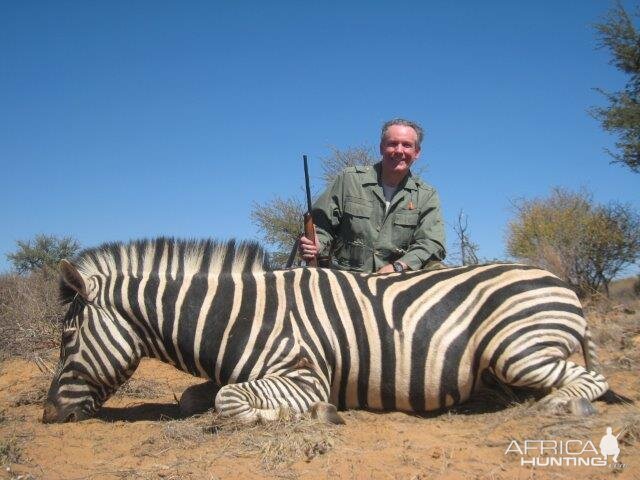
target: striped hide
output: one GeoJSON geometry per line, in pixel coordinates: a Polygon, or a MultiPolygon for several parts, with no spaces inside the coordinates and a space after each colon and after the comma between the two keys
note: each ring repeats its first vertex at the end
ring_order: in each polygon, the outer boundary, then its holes
{"type": "Polygon", "coordinates": [[[109,245],[83,252],[75,262],[62,262],[62,297],[70,306],[64,319],[60,362],[49,391],[43,419],[49,421],[76,420],[92,416],[134,371],[142,357],[154,357],[201,378],[207,378],[220,387],[214,401],[218,412],[246,421],[277,418],[285,410],[295,412],[353,408],[418,412],[434,410],[464,402],[479,388],[484,371],[508,385],[555,390],[541,401],[552,409],[565,409],[576,402],[582,405],[601,396],[609,387],[596,368],[596,357],[578,298],[564,283],[547,271],[525,265],[499,264],[377,275],[313,268],[269,271],[265,253],[257,244],[162,239],[109,245]],[[582,348],[587,368],[566,359],[582,348]]]}

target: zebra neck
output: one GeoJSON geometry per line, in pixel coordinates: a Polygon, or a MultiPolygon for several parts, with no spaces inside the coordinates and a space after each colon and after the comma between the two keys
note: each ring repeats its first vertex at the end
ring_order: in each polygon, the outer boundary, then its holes
{"type": "Polygon", "coordinates": [[[332,363],[333,351],[337,342],[331,322],[323,306],[327,293],[321,290],[336,287],[329,284],[325,274],[303,269],[290,271],[229,273],[215,275],[194,275],[188,278],[162,278],[158,276],[141,279],[130,278],[127,282],[126,294],[114,299],[131,325],[137,330],[145,356],[157,358],[193,375],[214,379],[219,385],[255,378],[271,368],[297,361],[292,358],[302,351],[315,358],[326,373],[329,368],[322,359],[326,358],[332,363]],[[261,345],[259,350],[252,345],[261,345]]]}

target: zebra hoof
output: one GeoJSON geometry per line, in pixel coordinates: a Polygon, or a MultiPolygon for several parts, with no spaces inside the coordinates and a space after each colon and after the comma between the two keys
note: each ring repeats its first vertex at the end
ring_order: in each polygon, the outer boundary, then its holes
{"type": "Polygon", "coordinates": [[[578,416],[587,416],[595,414],[596,410],[589,400],[585,398],[574,398],[570,399],[554,397],[548,397],[538,401],[538,408],[552,414],[572,414],[578,416]]]}
{"type": "Polygon", "coordinates": [[[310,410],[312,417],[320,420],[327,423],[338,424],[342,425],[346,423],[342,417],[338,413],[336,407],[332,404],[325,402],[316,402],[311,406],[310,410]]]}
{"type": "Polygon", "coordinates": [[[545,397],[538,401],[535,407],[538,411],[554,415],[559,414],[566,414],[570,412],[569,406],[569,402],[566,398],[551,396],[552,395],[545,397]]]}
{"type": "Polygon", "coordinates": [[[188,387],[182,394],[178,402],[181,416],[190,416],[206,412],[214,407],[214,399],[219,388],[213,381],[208,381],[203,383],[188,387]]]}
{"type": "Polygon", "coordinates": [[[567,405],[570,413],[577,416],[587,416],[594,415],[597,411],[590,401],[585,398],[576,398],[569,401],[567,405]]]}

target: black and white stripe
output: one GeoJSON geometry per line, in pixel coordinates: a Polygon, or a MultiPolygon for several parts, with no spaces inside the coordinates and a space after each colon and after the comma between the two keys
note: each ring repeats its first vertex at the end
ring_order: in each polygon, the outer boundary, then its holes
{"type": "Polygon", "coordinates": [[[506,384],[542,388],[559,387],[544,400],[553,407],[575,398],[594,399],[606,392],[608,385],[600,374],[565,360],[582,346],[591,363],[595,357],[579,301],[573,292],[549,272],[524,265],[497,264],[385,275],[368,275],[321,269],[267,270],[265,253],[255,244],[190,242],[162,239],[105,246],[84,252],[76,263],[79,280],[66,271],[63,295],[74,298],[65,322],[61,363],[49,395],[49,417],[55,420],[92,414],[134,370],[142,356],[156,357],[196,376],[209,378],[222,387],[216,398],[216,407],[224,414],[246,419],[275,418],[283,409],[304,412],[317,402],[328,402],[343,408],[419,411],[433,410],[466,401],[480,384],[482,371],[487,370],[506,384]]]}

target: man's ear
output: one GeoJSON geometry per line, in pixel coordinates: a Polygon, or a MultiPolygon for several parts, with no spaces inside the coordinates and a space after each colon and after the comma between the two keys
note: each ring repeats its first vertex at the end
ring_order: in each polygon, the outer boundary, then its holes
{"type": "Polygon", "coordinates": [[[65,259],[63,259],[59,264],[62,280],[70,287],[86,300],[88,300],[88,295],[86,289],[86,283],[83,277],[72,263],[65,259]]]}

